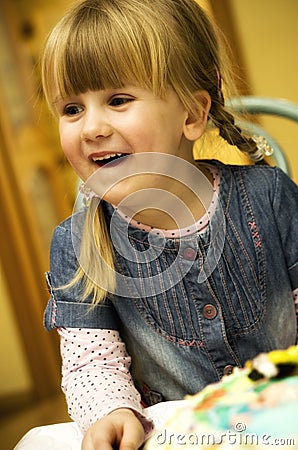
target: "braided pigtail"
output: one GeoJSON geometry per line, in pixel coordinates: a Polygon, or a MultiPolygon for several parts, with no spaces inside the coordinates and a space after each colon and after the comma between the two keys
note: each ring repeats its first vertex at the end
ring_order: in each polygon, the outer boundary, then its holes
{"type": "Polygon", "coordinates": [[[224,104],[224,99],[221,91],[214,100],[212,98],[212,104],[210,112],[210,117],[214,126],[218,128],[220,136],[231,145],[236,146],[243,152],[247,154],[250,159],[256,163],[265,163],[264,158],[266,151],[264,143],[260,139],[255,136],[246,135],[240,127],[236,124],[234,115],[227,110],[224,104]]]}
{"type": "Polygon", "coordinates": [[[219,135],[229,144],[237,147],[241,151],[247,154],[248,157],[257,164],[267,164],[263,157],[272,155],[272,150],[263,137],[246,134],[235,122],[235,116],[226,108],[222,88],[222,81],[220,73],[215,65],[215,71],[213,88],[210,93],[212,102],[209,116],[213,124],[219,131],[219,135]]]}
{"type": "Polygon", "coordinates": [[[218,128],[220,136],[227,142],[231,145],[237,146],[242,152],[246,153],[251,160],[255,162],[259,162],[263,160],[265,155],[263,151],[257,144],[254,138],[244,134],[241,128],[235,124],[235,118],[230,112],[226,110],[224,106],[217,102],[216,108],[212,108],[216,114],[216,115],[212,117],[212,121],[214,125],[218,128]]]}

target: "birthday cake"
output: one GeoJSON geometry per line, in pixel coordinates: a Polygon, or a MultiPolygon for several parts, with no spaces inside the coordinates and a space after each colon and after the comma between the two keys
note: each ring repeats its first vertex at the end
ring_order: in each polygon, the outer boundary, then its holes
{"type": "Polygon", "coordinates": [[[170,418],[164,425],[164,429],[157,430],[145,446],[145,450],[217,449],[267,449],[274,446],[293,450],[298,448],[298,346],[293,346],[285,350],[278,350],[258,355],[255,359],[248,361],[243,369],[235,368],[232,374],[224,377],[220,382],[209,385],[196,395],[188,396],[174,409],[170,418]]]}

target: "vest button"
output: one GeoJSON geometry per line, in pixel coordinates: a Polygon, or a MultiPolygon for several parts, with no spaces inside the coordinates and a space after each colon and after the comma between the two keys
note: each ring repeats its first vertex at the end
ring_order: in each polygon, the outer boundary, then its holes
{"type": "Polygon", "coordinates": [[[193,261],[195,260],[197,256],[197,251],[190,247],[188,247],[183,250],[183,258],[187,260],[193,261]]]}
{"type": "Polygon", "coordinates": [[[234,367],[231,365],[226,365],[224,368],[224,372],[223,370],[224,375],[231,375],[233,371],[234,367]]]}
{"type": "Polygon", "coordinates": [[[217,310],[215,306],[211,304],[206,304],[203,308],[203,315],[206,319],[211,320],[215,318],[217,314],[217,310]]]}

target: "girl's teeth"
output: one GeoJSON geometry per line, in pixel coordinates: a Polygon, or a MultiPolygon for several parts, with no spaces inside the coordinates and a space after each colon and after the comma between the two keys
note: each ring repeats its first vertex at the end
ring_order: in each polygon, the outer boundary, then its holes
{"type": "Polygon", "coordinates": [[[99,161],[107,159],[114,158],[117,156],[122,156],[122,154],[120,153],[116,153],[112,154],[106,155],[102,157],[98,157],[92,159],[95,161],[99,161]]]}

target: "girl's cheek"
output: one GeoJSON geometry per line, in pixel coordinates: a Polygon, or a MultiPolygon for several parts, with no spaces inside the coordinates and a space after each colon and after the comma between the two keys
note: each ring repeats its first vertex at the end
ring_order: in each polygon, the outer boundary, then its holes
{"type": "Polygon", "coordinates": [[[60,138],[60,143],[63,150],[66,155],[70,150],[74,143],[74,141],[73,136],[71,132],[66,130],[64,126],[61,126],[59,130],[60,138]]]}
{"type": "Polygon", "coordinates": [[[62,149],[65,154],[67,153],[67,147],[66,142],[63,135],[60,134],[60,142],[62,149]]]}

